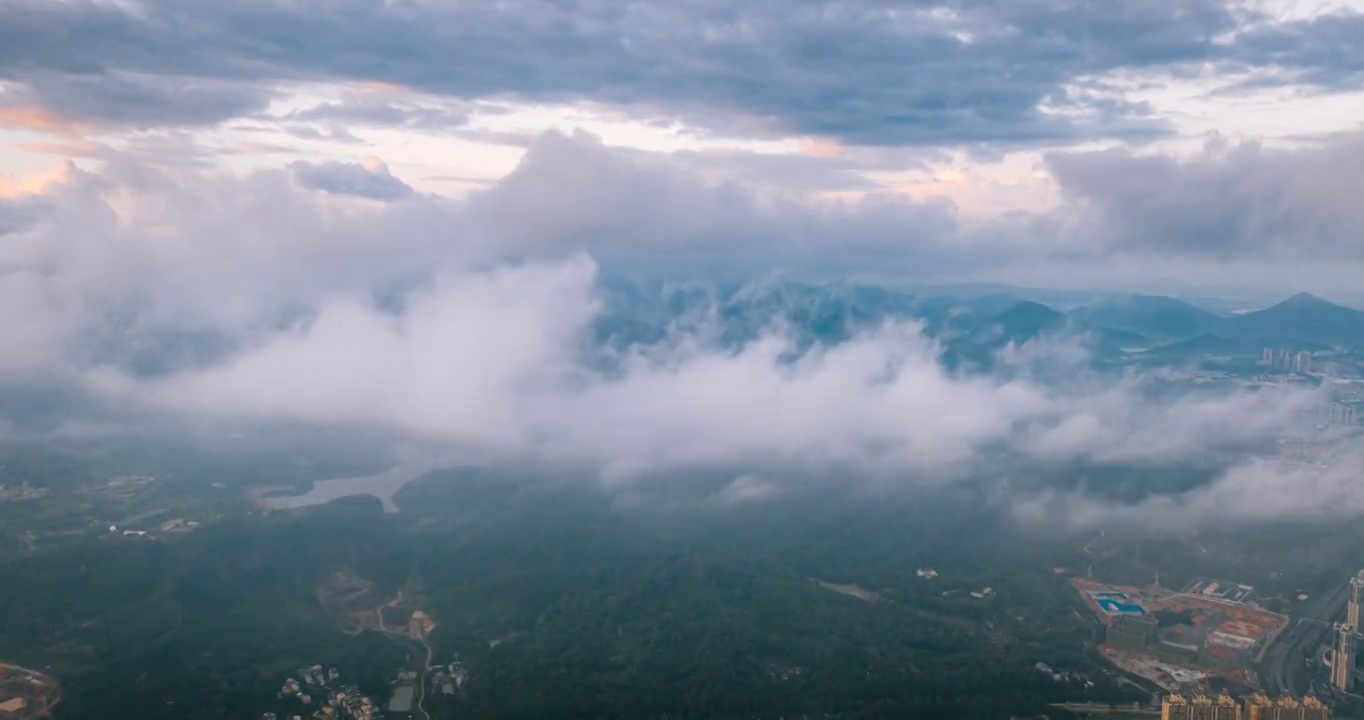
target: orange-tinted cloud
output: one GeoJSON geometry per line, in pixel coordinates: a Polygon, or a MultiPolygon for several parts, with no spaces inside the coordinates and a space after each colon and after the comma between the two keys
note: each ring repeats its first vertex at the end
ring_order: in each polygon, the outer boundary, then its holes
{"type": "Polygon", "coordinates": [[[841,145],[832,139],[812,137],[808,137],[800,139],[799,148],[801,154],[814,157],[827,158],[837,157],[842,151],[841,145]]]}
{"type": "Polygon", "coordinates": [[[381,95],[395,95],[409,92],[408,88],[403,85],[381,81],[370,80],[353,83],[353,87],[362,92],[381,95]]]}
{"type": "Polygon", "coordinates": [[[58,135],[71,135],[78,134],[84,129],[80,124],[67,119],[48,109],[35,105],[28,106],[0,107],[0,128],[23,129],[58,135]]]}
{"type": "Polygon", "coordinates": [[[0,173],[0,198],[15,197],[40,193],[51,185],[63,183],[71,179],[77,170],[73,162],[64,161],[45,170],[29,173],[13,178],[0,173]]]}

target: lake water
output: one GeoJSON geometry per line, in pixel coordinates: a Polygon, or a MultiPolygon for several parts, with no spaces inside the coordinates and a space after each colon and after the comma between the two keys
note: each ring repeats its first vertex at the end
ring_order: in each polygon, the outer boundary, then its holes
{"type": "Polygon", "coordinates": [[[422,463],[414,464],[408,463],[399,465],[381,473],[365,477],[333,479],[315,482],[311,490],[304,494],[269,496],[262,498],[262,505],[271,510],[293,509],[323,504],[340,498],[361,495],[370,495],[380,500],[386,512],[397,512],[398,508],[393,498],[397,491],[413,480],[435,469],[440,466],[422,463]]]}

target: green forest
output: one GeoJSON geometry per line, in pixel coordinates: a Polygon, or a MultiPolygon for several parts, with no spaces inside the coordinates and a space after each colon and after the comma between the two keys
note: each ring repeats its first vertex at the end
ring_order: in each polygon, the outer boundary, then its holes
{"type": "Polygon", "coordinates": [[[1075,596],[1068,578],[1086,572],[1117,583],[1174,582],[1223,570],[1262,587],[1289,586],[1318,569],[1292,566],[1290,550],[1270,536],[1260,551],[1233,553],[1231,540],[1080,538],[1021,529],[982,495],[805,493],[749,506],[720,507],[666,493],[630,502],[589,482],[538,475],[455,470],[429,474],[398,493],[399,513],[384,513],[377,498],[351,497],[318,507],[263,515],[233,501],[195,532],[152,540],[95,530],[4,561],[0,597],[0,657],[52,673],[64,684],[55,718],[254,718],[273,705],[280,683],[304,665],[335,667],[383,705],[414,646],[374,632],[350,633],[318,603],[318,586],[339,567],[372,584],[377,597],[403,596],[437,620],[430,641],[438,663],[460,657],[470,674],[458,693],[431,693],[425,708],[436,718],[996,718],[1047,713],[1050,702],[1144,702],[1150,694],[1120,682],[1094,652],[1100,629],[1075,596]],[[1057,679],[1034,668],[1040,661],[1065,676],[1057,679]],[[920,567],[937,570],[937,578],[919,577],[920,567]]]}

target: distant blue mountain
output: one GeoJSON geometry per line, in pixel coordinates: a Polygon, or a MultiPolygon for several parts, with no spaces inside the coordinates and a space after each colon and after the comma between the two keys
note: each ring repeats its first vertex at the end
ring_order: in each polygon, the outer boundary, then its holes
{"type": "Polygon", "coordinates": [[[1081,323],[1129,332],[1165,342],[1192,338],[1221,328],[1229,319],[1167,296],[1130,295],[1113,298],[1077,309],[1069,313],[1071,317],[1081,323]]]}
{"type": "Polygon", "coordinates": [[[696,284],[646,283],[614,279],[604,284],[606,309],[593,327],[599,344],[607,350],[657,342],[676,330],[701,333],[725,347],[736,348],[775,328],[789,335],[802,350],[815,344],[834,345],[890,320],[915,321],[942,344],[944,361],[950,368],[990,370],[998,353],[1010,344],[1021,345],[1043,338],[1075,337],[1100,356],[1113,356],[1154,344],[1142,334],[1077,320],[1046,305],[1006,294],[980,293],[964,297],[915,293],[865,285],[843,284],[814,285],[794,282],[770,282],[725,287],[696,284]]]}
{"type": "Polygon", "coordinates": [[[1364,313],[1356,310],[1332,303],[1309,293],[1299,293],[1271,307],[1233,317],[1226,325],[1223,332],[1232,337],[1249,338],[1282,344],[1312,343],[1349,348],[1364,345],[1364,313]]]}
{"type": "Polygon", "coordinates": [[[858,333],[892,320],[921,322],[929,336],[948,337],[972,333],[1001,310],[1019,303],[1017,298],[993,295],[964,299],[947,296],[924,296],[880,287],[846,284],[813,285],[788,281],[734,286],[630,282],[616,279],[605,284],[605,310],[593,328],[598,341],[616,348],[662,340],[671,329],[710,332],[724,346],[737,347],[774,328],[790,334],[800,346],[842,343],[858,333]]]}
{"type": "Polygon", "coordinates": [[[1062,330],[1066,324],[1066,316],[1045,305],[1031,301],[1023,301],[996,316],[991,327],[1005,341],[1019,343],[1035,339],[1048,332],[1054,332],[1062,330]]]}
{"type": "Polygon", "coordinates": [[[1113,328],[1097,323],[1080,320],[1071,315],[1063,314],[1041,304],[1025,301],[997,317],[996,324],[1003,336],[1014,342],[1026,342],[1047,334],[1087,336],[1098,346],[1110,346],[1116,349],[1131,349],[1148,347],[1153,344],[1150,338],[1140,333],[1113,328]]]}

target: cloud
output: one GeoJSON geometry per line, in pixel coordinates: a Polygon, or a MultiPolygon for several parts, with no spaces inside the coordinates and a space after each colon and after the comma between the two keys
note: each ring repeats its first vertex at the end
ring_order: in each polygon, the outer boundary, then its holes
{"type": "Polygon", "coordinates": [[[465,126],[470,118],[468,112],[446,107],[390,102],[370,99],[325,103],[290,113],[286,117],[291,120],[369,125],[429,130],[449,130],[465,126]]]}
{"type": "Polygon", "coordinates": [[[1120,385],[1083,395],[1082,404],[1069,408],[1061,421],[1030,430],[1021,442],[1034,457],[1065,459],[1078,457],[1104,463],[1120,463],[1164,458],[1185,459],[1220,448],[1252,443],[1271,444],[1290,419],[1314,408],[1319,399],[1318,394],[1300,389],[1267,389],[1255,392],[1193,392],[1159,403],[1138,402],[1143,390],[1142,383],[1129,378],[1130,385],[1120,385]]]}
{"type": "Polygon", "coordinates": [[[0,236],[20,231],[32,225],[36,220],[39,209],[31,199],[8,199],[0,194],[0,236]]]}
{"type": "Polygon", "coordinates": [[[336,294],[355,297],[422,285],[436,276],[507,259],[565,258],[586,252],[598,258],[683,271],[682,264],[727,266],[734,272],[767,271],[775,250],[798,262],[840,245],[851,257],[859,246],[905,245],[916,232],[927,241],[933,228],[953,229],[951,209],[901,202],[808,206],[795,197],[769,203],[739,185],[710,185],[674,163],[610,151],[593,137],[550,135],[540,139],[513,175],[462,202],[418,196],[380,164],[314,163],[238,176],[172,166],[153,167],[126,155],[110,154],[100,172],[85,172],[70,166],[51,180],[8,183],[30,199],[4,205],[6,242],[0,245],[0,282],[11,283],[11,305],[59,314],[34,350],[56,359],[139,356],[167,333],[235,337],[270,329],[315,310],[336,294]],[[302,189],[406,200],[378,205],[337,203],[302,189]]]}
{"type": "MultiPolygon", "coordinates": [[[[549,133],[536,141],[514,173],[458,202],[416,194],[379,164],[313,163],[240,176],[158,164],[157,170],[130,153],[108,155],[99,173],[68,167],[48,181],[25,180],[0,193],[25,191],[31,200],[4,205],[6,243],[0,246],[0,267],[39,278],[30,306],[58,308],[71,319],[54,330],[71,338],[157,332],[159,328],[213,328],[234,336],[315,310],[334,295],[401,294],[438,276],[505,261],[562,260],[586,253],[613,272],[643,272],[666,277],[739,281],[786,271],[807,277],[874,276],[902,282],[994,273],[1006,279],[1026,268],[1050,268],[1050,274],[1027,281],[1131,282],[1170,262],[1207,279],[1220,266],[1254,281],[1286,280],[1273,259],[1247,266],[1257,248],[1277,248],[1243,229],[1229,241],[1195,233],[1202,211],[1222,217],[1276,213],[1322,240],[1318,248],[1284,245],[1281,252],[1319,251],[1352,288],[1354,240],[1344,231],[1354,210],[1332,165],[1351,166],[1350,141],[1324,150],[1271,151],[1249,146],[1191,161],[1107,155],[1052,158],[1071,202],[1050,214],[1003,217],[982,224],[963,221],[949,203],[875,195],[854,203],[759,192],[739,183],[700,178],[689,159],[616,151],[590,136],[549,133]],[[1225,182],[1245,188],[1198,201],[1198,187],[1225,182]],[[350,203],[346,196],[403,198],[402,202],[350,203]],[[129,319],[117,333],[106,329],[110,315],[129,319]],[[1204,210],[1217,199],[1231,210],[1204,210]]],[[[1295,292],[1318,275],[1291,277],[1295,292]]]]}
{"type": "Polygon", "coordinates": [[[699,178],[689,160],[615,151],[584,132],[571,135],[550,132],[537,139],[514,171],[488,190],[470,195],[464,211],[472,235],[497,238],[504,252],[549,248],[591,251],[600,261],[661,269],[750,274],[769,271],[777,257],[784,266],[821,267],[824,272],[853,271],[879,266],[880,270],[928,273],[953,265],[1006,263],[1020,250],[1019,239],[979,238],[990,249],[978,251],[959,224],[956,208],[947,201],[916,202],[900,196],[875,194],[856,202],[819,202],[802,195],[765,195],[735,181],[708,182],[699,178]]]}
{"type": "Polygon", "coordinates": [[[771,499],[779,493],[778,486],[757,475],[744,475],[736,478],[709,498],[711,502],[722,507],[726,507],[759,502],[771,499]]]}
{"type": "Polygon", "coordinates": [[[392,175],[386,165],[377,159],[361,164],[331,161],[316,163],[300,161],[290,164],[290,171],[295,181],[302,187],[333,194],[354,196],[377,200],[397,200],[409,197],[414,193],[413,189],[400,179],[392,175]]]}
{"type": "Polygon", "coordinates": [[[0,96],[0,100],[7,100],[12,103],[6,106],[0,106],[0,127],[34,130],[56,134],[70,134],[76,131],[76,126],[46,108],[34,105],[22,106],[6,96],[0,96]]]}
{"type": "MultiPolygon", "coordinates": [[[[680,151],[672,154],[673,161],[686,167],[691,171],[709,177],[749,184],[760,187],[778,187],[788,192],[804,193],[819,192],[869,192],[886,191],[887,187],[868,176],[866,171],[876,169],[876,159],[861,153],[849,153],[845,157],[823,154],[772,154],[716,150],[712,151],[680,151]]],[[[899,158],[902,162],[897,169],[908,169],[925,164],[923,158],[899,158]]]]}
{"type": "MultiPolygon", "coordinates": [[[[0,193],[24,191],[32,199],[4,205],[6,243],[0,246],[0,267],[36,278],[29,307],[54,309],[67,318],[52,330],[79,346],[81,338],[107,337],[103,352],[127,345],[126,336],[152,337],[176,327],[235,336],[267,329],[314,312],[333,296],[395,295],[428,285],[434,278],[506,261],[563,260],[585,254],[612,271],[738,282],[782,272],[811,277],[870,276],[899,282],[995,273],[1007,278],[1025,268],[1050,267],[1050,275],[1028,281],[1110,282],[1148,276],[1154,262],[1172,262],[1203,274],[1226,262],[1190,263],[1183,258],[1216,257],[1191,243],[1210,239],[1190,234],[1184,247],[1171,237],[1202,204],[1183,205],[1196,189],[1167,193],[1164,188],[1234,180],[1256,188],[1271,183],[1251,178],[1257,171],[1285,188],[1276,207],[1306,229],[1345,226],[1352,208],[1327,168],[1352,159],[1344,149],[1291,152],[1244,148],[1185,164],[1162,158],[1075,156],[1052,160],[1073,202],[1048,215],[1004,217],[983,224],[963,222],[949,203],[873,195],[855,203],[759,192],[739,183],[700,178],[688,159],[611,150],[591,136],[550,133],[537,140],[514,173],[459,202],[415,194],[381,164],[303,163],[289,169],[236,175],[159,164],[156,169],[129,153],[108,155],[99,173],[67,168],[46,182],[24,181],[0,193]],[[350,203],[346,196],[405,198],[400,202],[350,203]],[[1084,244],[1073,233],[1086,226],[1102,241],[1084,244]],[[1161,172],[1107,172],[1130,163],[1161,172]]],[[[1229,193],[1227,203],[1246,213],[1266,212],[1265,193],[1229,193]]],[[[1234,265],[1243,278],[1258,266],[1264,278],[1285,279],[1278,263],[1264,260],[1260,266],[1234,265]]],[[[1349,288],[1355,263],[1332,261],[1349,288]]],[[[93,350],[73,346],[62,351],[89,359],[93,350]]],[[[1296,291],[1311,277],[1292,278],[1296,291]]]]}
{"type": "Polygon", "coordinates": [[[1216,142],[1196,156],[1182,160],[1163,155],[1147,155],[1127,150],[1080,153],[1055,153],[1047,156],[1047,165],[1075,211],[1081,232],[1101,248],[1126,252],[1222,259],[1264,256],[1306,258],[1323,256],[1359,258],[1364,255],[1364,244],[1356,231],[1364,222],[1364,210],[1348,188],[1364,160],[1364,133],[1333,137],[1319,146],[1293,150],[1273,149],[1251,142],[1232,145],[1216,142]]]}
{"type": "Polygon", "coordinates": [[[326,302],[307,326],[278,333],[214,366],[137,381],[113,375],[94,376],[111,398],[157,410],[237,418],[266,418],[380,427],[447,444],[485,462],[527,460],[594,468],[607,483],[626,484],[673,471],[734,468],[845,471],[853,476],[906,477],[914,484],[970,477],[990,451],[1050,462],[1093,460],[1172,463],[1268,438],[1288,423],[1308,394],[1248,391],[1159,401],[1146,398],[1139,382],[1100,391],[1089,385],[1063,389],[1025,377],[962,376],[944,369],[936,345],[912,325],[886,324],[838,345],[803,348],[775,329],[738,348],[720,347],[703,334],[682,332],[660,344],[630,345],[613,372],[598,369],[587,350],[591,323],[600,311],[595,266],[584,257],[446,275],[408,298],[401,314],[351,296],[326,302]]]}
{"type": "Polygon", "coordinates": [[[1279,458],[1254,457],[1236,463],[1209,482],[1181,492],[1169,494],[1153,494],[1138,502],[1124,503],[1083,492],[1073,493],[1047,492],[1020,500],[1013,507],[1014,516],[1027,525],[1071,532],[1097,529],[1178,531],[1213,524],[1225,528],[1228,524],[1272,520],[1309,521],[1332,521],[1354,518],[1364,512],[1364,492],[1357,480],[1364,467],[1364,457],[1352,440],[1320,448],[1316,461],[1309,463],[1279,458]]]}
{"type": "Polygon", "coordinates": [[[17,80],[4,83],[4,92],[0,93],[0,122],[21,123],[30,128],[59,130],[112,128],[129,129],[205,126],[264,110],[271,97],[271,92],[255,83],[176,75],[173,68],[163,68],[156,74],[114,72],[96,74],[22,73],[17,80]]]}
{"type": "Polygon", "coordinates": [[[1326,90],[1356,90],[1364,85],[1364,14],[1348,8],[1310,18],[1283,23],[1264,23],[1238,34],[1231,53],[1233,58],[1252,68],[1270,67],[1277,72],[1277,76],[1256,78],[1260,84],[1294,84],[1326,90]]]}
{"type": "MultiPolygon", "coordinates": [[[[718,265],[772,268],[776,259],[910,257],[948,268],[983,251],[946,209],[892,198],[845,205],[795,197],[767,198],[730,183],[710,184],[662,158],[610,151],[590,137],[550,134],[533,148],[519,169],[492,188],[460,202],[417,196],[393,204],[322,197],[292,173],[210,174],[116,162],[94,173],[74,169],[33,196],[28,216],[0,242],[0,302],[5,353],[0,379],[14,386],[66,379],[127,412],[378,427],[452,448],[473,461],[525,460],[593,470],[603,482],[623,486],[694,469],[765,478],[732,484],[715,502],[756,501],[790,472],[854,482],[863,477],[913,484],[943,482],[991,470],[1000,461],[1168,463],[1260,443],[1290,422],[1311,394],[1269,390],[1167,397],[1137,378],[1103,384],[1069,372],[1065,387],[1044,381],[1029,370],[1050,349],[1015,350],[1005,359],[1019,366],[999,375],[963,374],[944,367],[937,343],[912,322],[873,323],[841,345],[811,345],[774,325],[742,344],[722,343],[714,326],[677,324],[660,338],[601,347],[594,335],[610,292],[599,276],[601,258],[638,256],[668,262],[688,252],[718,265]]],[[[379,161],[342,169],[341,173],[386,174],[379,161]]],[[[335,183],[331,165],[307,165],[335,183]]]]}
{"type": "MultiPolygon", "coordinates": [[[[1348,83],[1331,70],[1351,50],[1348,15],[1319,18],[1310,25],[1274,26],[1267,18],[1225,0],[1192,0],[1134,5],[1114,11],[1108,3],[986,0],[898,3],[876,0],[775,2],[617,3],[589,0],[555,3],[526,0],[500,4],[343,2],[324,7],[265,0],[225,4],[189,4],[168,0],[121,3],[55,3],[19,0],[0,6],[0,74],[23,80],[41,73],[67,78],[165,75],[268,86],[273,83],[320,80],[377,82],[455,98],[550,103],[589,101],[687,120],[698,127],[759,127],[873,145],[1051,142],[1086,137],[1161,133],[1164,128],[1141,105],[1077,92],[1077,82],[1113,71],[1234,63],[1304,69],[1298,80],[1337,87],[1348,83]],[[1310,51],[1321,38],[1336,38],[1332,52],[1310,51]],[[1240,40],[1235,31],[1264,27],[1240,40]]],[[[218,117],[230,104],[204,98],[192,105],[222,109],[193,117],[218,117]]]]}

